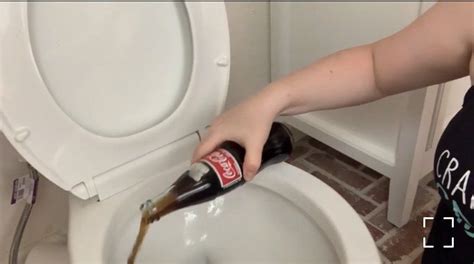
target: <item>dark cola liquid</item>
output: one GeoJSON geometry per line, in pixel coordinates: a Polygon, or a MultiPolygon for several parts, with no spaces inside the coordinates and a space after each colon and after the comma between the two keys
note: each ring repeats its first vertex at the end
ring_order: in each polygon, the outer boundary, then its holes
{"type": "Polygon", "coordinates": [[[136,238],[131,252],[128,257],[127,264],[134,264],[140,248],[144,240],[150,224],[158,220],[163,216],[170,212],[176,210],[174,205],[177,201],[176,196],[173,192],[165,192],[152,206],[152,210],[144,210],[140,222],[139,231],[136,238]]]}
{"type": "MultiPolygon", "coordinates": [[[[133,264],[146,233],[149,225],[153,222],[158,220],[165,215],[176,210],[209,201],[232,190],[245,183],[242,173],[243,162],[245,155],[245,149],[236,143],[229,141],[225,141],[219,148],[191,166],[191,169],[183,173],[172,185],[165,193],[153,201],[150,200],[142,205],[142,216],[139,233],[135,242],[132,252],[129,257],[128,264],[133,264]]],[[[262,155],[262,163],[260,170],[269,165],[284,161],[289,158],[293,148],[293,143],[292,136],[288,128],[280,123],[273,123],[267,140],[263,148],[262,155]]]]}

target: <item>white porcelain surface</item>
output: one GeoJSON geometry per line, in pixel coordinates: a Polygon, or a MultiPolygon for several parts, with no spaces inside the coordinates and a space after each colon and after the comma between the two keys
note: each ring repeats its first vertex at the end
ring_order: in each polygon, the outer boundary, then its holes
{"type": "MultiPolygon", "coordinates": [[[[8,139],[23,157],[55,184],[83,199],[96,196],[103,199],[132,186],[153,174],[145,174],[129,177],[130,170],[148,170],[160,161],[170,150],[163,151],[164,146],[187,137],[197,138],[196,131],[205,127],[222,110],[227,90],[230,58],[227,21],[224,3],[176,3],[172,2],[140,3],[25,3],[4,3],[0,4],[0,98],[0,126],[8,139]],[[185,28],[189,20],[190,31],[185,28]],[[188,46],[192,44],[192,53],[188,46]]],[[[168,159],[165,167],[155,167],[152,171],[161,170],[177,164],[168,159]]]]}
{"type": "Polygon", "coordinates": [[[57,104],[75,123],[95,134],[107,137],[118,137],[132,135],[154,126],[170,116],[181,103],[188,87],[193,61],[191,30],[187,13],[184,3],[162,3],[120,3],[112,5],[108,3],[30,3],[28,7],[28,23],[32,52],[39,71],[47,88],[57,104]]]}
{"type": "MultiPolygon", "coordinates": [[[[323,231],[306,214],[280,195],[253,184],[249,185],[216,200],[202,205],[179,211],[164,218],[151,227],[137,261],[139,263],[187,263],[192,264],[207,263],[312,263],[316,260],[321,263],[339,263],[335,250],[323,231]]],[[[110,263],[125,263],[137,231],[140,219],[139,214],[135,214],[131,217],[122,218],[111,226],[107,239],[115,242],[105,247],[105,258],[110,263]]]]}
{"type": "Polygon", "coordinates": [[[38,245],[29,252],[24,264],[69,264],[69,258],[66,243],[58,241],[59,242],[43,242],[38,245]]]}
{"type": "MultiPolygon", "coordinates": [[[[254,181],[214,201],[181,210],[167,216],[157,223],[153,224],[145,241],[137,263],[380,263],[375,244],[366,227],[357,214],[336,192],[310,174],[285,163],[267,167],[254,181]]],[[[144,200],[158,194],[168,184],[175,179],[182,168],[177,168],[176,171],[152,179],[102,202],[84,201],[71,197],[71,211],[69,229],[69,249],[73,263],[123,263],[129,253],[138,228],[139,213],[138,206],[144,200]]]]}

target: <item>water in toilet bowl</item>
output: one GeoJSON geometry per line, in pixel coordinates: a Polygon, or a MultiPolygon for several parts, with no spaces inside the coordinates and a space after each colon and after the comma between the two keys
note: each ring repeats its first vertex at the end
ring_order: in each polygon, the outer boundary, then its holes
{"type": "MultiPolygon", "coordinates": [[[[156,225],[151,225],[149,229],[136,263],[208,264],[233,263],[263,264],[268,263],[294,263],[298,264],[315,263],[340,263],[338,256],[325,231],[316,224],[313,219],[297,206],[279,194],[251,183],[237,190],[215,200],[199,205],[179,210],[162,218],[156,225]]],[[[123,217],[108,228],[108,235],[104,263],[125,263],[136,235],[140,218],[139,213],[123,217]]]]}

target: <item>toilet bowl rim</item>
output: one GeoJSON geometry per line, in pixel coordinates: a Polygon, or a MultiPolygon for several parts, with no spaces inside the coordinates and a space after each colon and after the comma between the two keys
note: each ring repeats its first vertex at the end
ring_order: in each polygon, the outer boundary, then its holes
{"type": "Polygon", "coordinates": [[[341,263],[381,263],[377,248],[373,239],[365,224],[357,213],[346,200],[327,184],[307,172],[287,163],[281,163],[267,168],[260,173],[253,182],[256,185],[270,190],[280,194],[309,215],[326,233],[333,246],[337,253],[341,263]]]}
{"type": "MultiPolygon", "coordinates": [[[[374,242],[366,226],[352,207],[335,191],[323,182],[310,174],[287,163],[282,163],[268,167],[261,171],[253,181],[249,183],[278,194],[306,213],[326,234],[342,263],[380,263],[380,258],[374,242]]],[[[103,237],[103,241],[96,245],[101,249],[97,251],[97,258],[102,259],[105,252],[104,247],[110,221],[99,221],[92,222],[98,225],[94,234],[98,238],[103,237]]],[[[68,244],[70,253],[77,247],[85,247],[84,243],[77,243],[79,241],[85,242],[84,238],[77,240],[77,236],[82,236],[84,226],[77,223],[68,226],[77,229],[72,233],[77,242],[68,244]],[[78,230],[78,226],[82,231],[78,230]]],[[[107,206],[108,200],[95,204],[98,210],[105,215],[114,216],[118,206],[107,206]]],[[[73,259],[85,257],[73,253],[73,259]]],[[[170,176],[183,169],[176,168],[176,172],[170,171],[170,176]]],[[[75,216],[83,217],[76,212],[72,211],[75,216]]],[[[72,243],[71,229],[69,238],[72,243]]],[[[70,219],[70,223],[74,223],[74,219],[70,219]]],[[[77,198],[71,197],[78,202],[77,198]]],[[[117,201],[118,205],[122,201],[117,201]]]]}

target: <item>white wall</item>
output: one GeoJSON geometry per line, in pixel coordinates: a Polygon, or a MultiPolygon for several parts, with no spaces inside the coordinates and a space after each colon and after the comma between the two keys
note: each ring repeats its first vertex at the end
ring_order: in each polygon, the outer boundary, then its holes
{"type": "MultiPolygon", "coordinates": [[[[32,212],[22,240],[22,249],[19,254],[23,255],[38,241],[46,237],[65,230],[66,225],[67,207],[67,195],[62,191],[41,176],[39,184],[37,200],[32,212]]],[[[7,263],[8,253],[15,229],[25,203],[21,202],[14,205],[10,205],[10,200],[12,189],[13,181],[16,177],[27,174],[26,164],[20,162],[21,158],[6,139],[0,132],[0,263],[7,263]]]]}
{"type": "Polygon", "coordinates": [[[231,43],[231,64],[230,83],[226,106],[227,108],[233,105],[264,87],[270,80],[270,47],[269,36],[270,32],[269,15],[269,2],[227,2],[226,5],[228,17],[231,43]]]}

